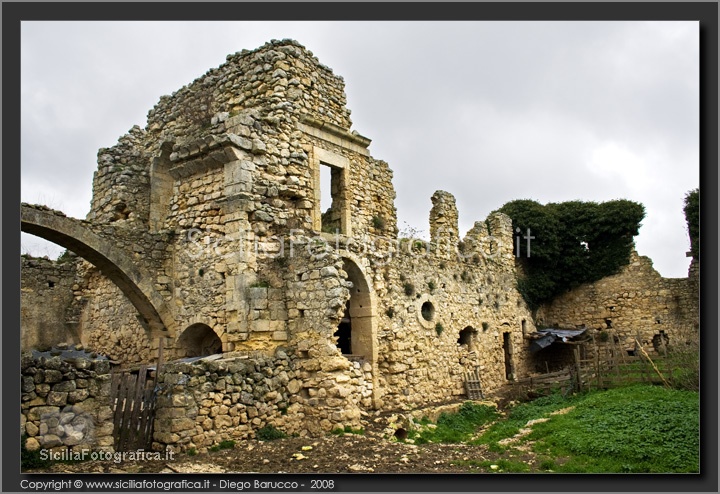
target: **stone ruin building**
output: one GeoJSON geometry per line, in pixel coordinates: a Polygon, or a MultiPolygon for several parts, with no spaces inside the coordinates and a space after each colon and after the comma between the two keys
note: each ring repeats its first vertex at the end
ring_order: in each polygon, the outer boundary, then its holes
{"type": "MultiPolygon", "coordinates": [[[[429,213],[430,241],[398,238],[392,171],[388,164],[369,155],[370,140],[353,130],[344,92],[344,81],[294,40],[282,40],[227,56],[227,62],[160,101],[149,113],[146,128],[134,127],[113,147],[99,150],[90,213],[81,221],[40,206],[22,205],[22,230],[47,238],[74,252],[67,263],[23,258],[22,313],[23,351],[64,342],[82,345],[124,367],[156,363],[161,350],[167,363],[160,378],[153,448],[204,448],[225,439],[249,437],[268,423],[289,433],[320,434],[341,426],[359,427],[371,412],[415,408],[464,398],[465,373],[478,369],[483,388],[488,392],[538,369],[541,358],[528,351],[528,336],[536,330],[534,318],[517,290],[511,219],[499,212],[479,221],[461,238],[454,196],[437,190],[429,213]],[[332,205],[321,211],[321,169],[329,170],[332,205]],[[215,361],[188,359],[221,353],[215,361]]],[[[635,275],[632,291],[613,284],[597,307],[585,300],[597,293],[572,293],[538,313],[545,322],[568,327],[584,324],[621,329],[650,341],[660,327],[691,332],[697,319],[697,300],[688,302],[689,280],[664,282],[657,274],[650,282],[668,286],[649,288],[635,275]],[[633,298],[647,304],[640,316],[629,307],[633,298]]],[[[40,365],[31,360],[23,364],[23,426],[38,439],[37,419],[41,411],[107,395],[75,380],[63,392],[29,371],[40,365]]],[[[112,447],[104,429],[99,447],[112,447]]],[[[110,414],[103,408],[92,412],[96,418],[110,414]]]]}

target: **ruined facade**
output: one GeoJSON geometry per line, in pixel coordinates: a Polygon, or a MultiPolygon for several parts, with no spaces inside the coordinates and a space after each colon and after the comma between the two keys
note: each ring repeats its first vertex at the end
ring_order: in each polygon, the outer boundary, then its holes
{"type": "Polygon", "coordinates": [[[161,343],[167,360],[223,353],[227,358],[216,363],[168,364],[158,404],[166,402],[155,423],[156,447],[202,448],[224,439],[245,437],[268,423],[292,433],[315,434],[346,426],[358,427],[368,411],[406,409],[461,398],[465,372],[479,368],[483,387],[489,391],[529,372],[534,365],[524,336],[536,330],[530,312],[517,290],[511,219],[498,213],[478,222],[462,238],[458,231],[458,214],[453,195],[440,190],[431,197],[430,240],[399,238],[391,171],[387,163],[373,158],[368,151],[370,140],[351,129],[350,111],[345,107],[344,81],[295,41],[283,40],[228,56],[227,62],[160,101],[149,113],[146,128],[134,127],[114,147],[99,150],[91,210],[85,221],[72,223],[55,213],[24,205],[23,228],[62,242],[83,235],[77,253],[94,262],[78,262],[70,307],[79,339],[87,347],[125,365],[156,361],[161,343]],[[320,201],[324,187],[330,190],[333,202],[324,211],[320,201]],[[329,184],[320,183],[324,166],[330,176],[329,184]]]}
{"type": "Polygon", "coordinates": [[[569,328],[588,326],[596,334],[606,332],[617,337],[622,348],[632,351],[636,345],[636,340],[649,351],[658,350],[660,345],[680,345],[699,341],[699,262],[694,259],[691,264],[688,278],[663,278],[653,267],[650,259],[633,251],[629,263],[618,274],[604,278],[595,283],[583,285],[561,295],[545,306],[541,307],[536,315],[538,324],[569,328]]]}

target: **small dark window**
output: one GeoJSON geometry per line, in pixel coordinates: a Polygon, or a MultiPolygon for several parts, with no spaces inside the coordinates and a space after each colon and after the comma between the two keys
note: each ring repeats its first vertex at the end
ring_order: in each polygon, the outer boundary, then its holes
{"type": "Polygon", "coordinates": [[[435,311],[433,304],[429,302],[424,302],[421,307],[421,314],[423,318],[427,321],[431,321],[433,319],[435,311]]]}
{"type": "Polygon", "coordinates": [[[458,344],[463,345],[469,345],[471,342],[473,337],[476,332],[474,328],[469,326],[460,331],[458,340],[458,344]]]}

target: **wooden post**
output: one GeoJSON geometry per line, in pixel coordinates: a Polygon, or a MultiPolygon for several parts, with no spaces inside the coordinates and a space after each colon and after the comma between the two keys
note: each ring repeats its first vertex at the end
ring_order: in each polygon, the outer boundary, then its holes
{"type": "Polygon", "coordinates": [[[600,349],[593,335],[593,340],[595,344],[595,362],[596,380],[596,384],[598,389],[600,389],[600,374],[599,357],[600,349]]]}
{"type": "Polygon", "coordinates": [[[582,390],[582,378],[581,374],[580,353],[579,348],[575,347],[573,350],[575,361],[576,376],[577,384],[577,390],[580,391],[582,390]]]}
{"type": "Polygon", "coordinates": [[[620,367],[617,354],[618,352],[618,348],[615,341],[614,335],[611,335],[613,348],[613,360],[614,358],[613,364],[615,368],[615,372],[617,379],[618,382],[620,382],[622,378],[620,370],[620,367]]]}
{"type": "MultiPolygon", "coordinates": [[[[652,360],[648,354],[640,347],[641,352],[643,355],[651,365],[655,371],[661,379],[666,387],[670,387],[669,383],[666,380],[652,360]]],[[[649,377],[648,375],[648,379],[649,381],[649,377]]],[[[646,368],[645,365],[644,368],[646,368]]]]}
{"type": "Polygon", "coordinates": [[[165,338],[161,336],[158,339],[158,359],[156,367],[155,378],[157,384],[159,376],[161,365],[163,364],[164,350],[164,342],[165,338]]]}

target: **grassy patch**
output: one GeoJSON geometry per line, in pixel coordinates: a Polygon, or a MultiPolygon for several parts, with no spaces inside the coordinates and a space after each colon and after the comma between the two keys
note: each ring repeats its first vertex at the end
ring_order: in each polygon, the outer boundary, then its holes
{"type": "Polygon", "coordinates": [[[226,449],[234,449],[235,445],[235,441],[231,440],[224,440],[218,444],[213,446],[209,448],[209,450],[215,452],[226,449]]]}
{"type": "Polygon", "coordinates": [[[530,402],[520,404],[510,409],[505,419],[497,422],[490,427],[482,436],[473,442],[477,444],[489,444],[491,451],[501,451],[505,448],[497,444],[500,440],[512,437],[532,419],[543,417],[554,411],[561,409],[570,405],[574,398],[565,398],[559,394],[554,394],[542,397],[530,402]]]}
{"type": "Polygon", "coordinates": [[[478,405],[471,402],[465,402],[455,414],[441,414],[436,424],[431,424],[426,420],[421,421],[422,429],[408,435],[416,444],[435,443],[458,443],[467,441],[478,428],[497,418],[498,414],[494,407],[485,405],[478,405]]]}
{"type": "Polygon", "coordinates": [[[588,394],[575,403],[575,409],[566,414],[554,416],[547,422],[535,425],[529,439],[536,441],[535,449],[554,457],[567,455],[570,460],[555,471],[574,472],[636,472],[649,473],[672,472],[699,472],[699,401],[697,392],[672,390],[656,386],[639,385],[588,394]]]}
{"type": "Polygon", "coordinates": [[[337,435],[343,435],[347,433],[352,434],[360,435],[364,435],[365,432],[363,428],[357,429],[353,429],[349,426],[345,426],[344,428],[337,428],[332,430],[330,434],[337,435]]]}

